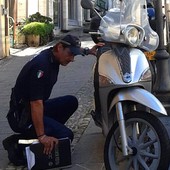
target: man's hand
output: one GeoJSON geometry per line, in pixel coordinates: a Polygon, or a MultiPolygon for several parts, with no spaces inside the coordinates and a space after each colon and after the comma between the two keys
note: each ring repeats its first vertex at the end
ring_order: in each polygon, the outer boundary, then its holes
{"type": "Polygon", "coordinates": [[[57,145],[58,143],[58,139],[54,138],[55,137],[46,136],[44,132],[43,114],[43,101],[41,100],[35,100],[37,101],[32,101],[30,102],[31,106],[31,113],[33,122],[36,132],[39,142],[43,144],[44,146],[44,154],[50,154],[52,150],[56,143],[57,145]],[[41,135],[42,134],[44,135],[41,135]]]}
{"type": "Polygon", "coordinates": [[[92,47],[89,51],[89,54],[96,55],[97,53],[98,46],[99,47],[104,46],[106,44],[104,43],[100,43],[102,42],[98,43],[92,47]]]}
{"type": "Polygon", "coordinates": [[[42,143],[44,146],[44,152],[43,150],[44,154],[49,155],[51,152],[53,148],[57,143],[58,145],[58,139],[56,138],[44,135],[38,138],[41,144],[42,143]]]}

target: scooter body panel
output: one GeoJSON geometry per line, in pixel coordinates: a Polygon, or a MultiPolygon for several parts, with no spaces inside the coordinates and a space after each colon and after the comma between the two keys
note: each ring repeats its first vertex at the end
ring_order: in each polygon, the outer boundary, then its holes
{"type": "Polygon", "coordinates": [[[145,106],[151,109],[164,115],[167,115],[167,113],[165,109],[159,100],[153,95],[149,92],[144,89],[136,87],[132,87],[134,88],[127,88],[123,89],[117,93],[115,97],[113,99],[110,106],[109,111],[110,112],[112,108],[117,102],[126,101],[133,101],[140,104],[145,106]]]}
{"type": "MultiPolygon", "coordinates": [[[[128,86],[134,83],[139,82],[141,76],[145,70],[149,69],[149,65],[145,55],[144,54],[141,50],[133,48],[132,49],[131,47],[130,52],[128,57],[130,57],[130,68],[131,80],[128,84],[125,82],[124,82],[122,77],[123,77],[121,70],[120,61],[119,63],[118,58],[115,53],[114,50],[109,50],[101,55],[99,61],[99,68],[98,66],[99,75],[101,75],[107,77],[113,84],[114,85],[124,85],[128,86]]],[[[115,46],[113,46],[113,48],[118,48],[115,46]]],[[[125,51],[122,51],[122,53],[125,53],[125,51]]],[[[126,50],[126,49],[127,48],[123,49],[126,50]]]]}
{"type": "MultiPolygon", "coordinates": [[[[153,95],[142,87],[133,86],[135,87],[125,88],[120,89],[122,90],[116,89],[116,91],[117,91],[115,95],[114,94],[111,102],[109,106],[108,105],[108,97],[110,93],[113,89],[110,87],[100,88],[100,91],[101,105],[102,125],[103,133],[106,137],[115,120],[114,119],[116,116],[116,112],[111,112],[111,110],[115,107],[118,102],[133,102],[145,107],[146,108],[151,109],[163,115],[167,115],[167,113],[165,109],[158,99],[153,95]]],[[[151,114],[154,114],[156,112],[151,112],[151,114]]]]}
{"type": "Polygon", "coordinates": [[[108,135],[107,134],[113,123],[111,120],[115,116],[110,116],[109,114],[111,110],[116,104],[116,103],[126,101],[131,101],[137,103],[164,115],[167,115],[165,108],[163,106],[157,98],[148,91],[151,91],[151,79],[147,81],[141,81],[141,77],[145,71],[149,69],[149,65],[147,60],[146,57],[141,50],[133,48],[130,49],[130,53],[128,54],[127,58],[130,57],[130,71],[131,81],[127,83],[123,79],[123,77],[121,65],[120,61],[114,51],[115,50],[112,49],[117,47],[112,45],[113,48],[107,51],[102,54],[99,59],[99,64],[98,68],[99,72],[99,76],[101,76],[105,77],[109,80],[109,84],[105,85],[101,84],[99,80],[99,93],[101,105],[102,125],[102,127],[104,135],[108,135]],[[115,92],[115,94],[112,94],[113,98],[110,104],[108,104],[109,97],[111,93],[112,93],[115,92]]]}

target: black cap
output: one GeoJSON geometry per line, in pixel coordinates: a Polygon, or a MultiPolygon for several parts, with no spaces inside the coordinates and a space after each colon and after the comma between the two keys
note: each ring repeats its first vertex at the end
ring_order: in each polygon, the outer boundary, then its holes
{"type": "Polygon", "coordinates": [[[82,54],[81,49],[81,43],[79,38],[75,36],[71,35],[66,35],[65,37],[60,40],[60,42],[68,46],[68,47],[73,54],[74,55],[78,55],[82,54]]]}

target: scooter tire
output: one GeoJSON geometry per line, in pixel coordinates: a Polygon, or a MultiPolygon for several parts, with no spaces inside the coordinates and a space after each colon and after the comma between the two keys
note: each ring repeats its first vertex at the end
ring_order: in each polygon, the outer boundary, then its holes
{"type": "Polygon", "coordinates": [[[115,160],[118,154],[118,152],[122,153],[121,149],[119,127],[118,122],[115,123],[110,130],[106,138],[106,140],[104,148],[104,161],[106,169],[107,170],[121,170],[128,169],[126,163],[128,163],[128,159],[132,159],[132,161],[129,168],[130,170],[130,167],[135,170],[137,170],[136,169],[143,170],[149,168],[147,169],[154,170],[168,170],[170,163],[170,141],[168,133],[166,129],[159,119],[155,116],[149,113],[142,111],[134,111],[136,112],[132,112],[125,115],[125,124],[126,132],[128,129],[127,137],[128,135],[128,146],[130,143],[132,149],[136,145],[136,149],[133,149],[138,153],[126,157],[122,157],[123,161],[127,161],[124,165],[120,165],[122,162],[118,165],[115,160]],[[136,142],[138,142],[138,145],[133,141],[135,136],[130,136],[129,132],[130,132],[129,126],[136,125],[132,128],[136,129],[137,125],[138,124],[132,124],[135,123],[139,123],[138,127],[140,127],[138,134],[136,136],[136,142]],[[148,146],[139,150],[140,149],[140,145],[146,146],[145,140],[149,140],[147,142],[148,146]],[[145,155],[145,153],[154,157],[158,155],[158,160],[155,158],[150,157],[145,155]],[[142,159],[144,162],[142,166],[139,158],[143,158],[142,159]],[[146,134],[143,129],[146,125],[146,134]],[[152,143],[152,137],[153,139],[153,143],[149,144],[150,139],[152,143]],[[145,137],[142,137],[142,132],[145,137]],[[133,146],[132,142],[136,144],[133,146]],[[153,136],[157,138],[155,140],[153,136]],[[146,167],[142,167],[145,165],[146,163],[146,167]],[[135,166],[137,166],[137,168],[135,169],[135,166]],[[141,141],[138,140],[140,139],[141,141]]]}

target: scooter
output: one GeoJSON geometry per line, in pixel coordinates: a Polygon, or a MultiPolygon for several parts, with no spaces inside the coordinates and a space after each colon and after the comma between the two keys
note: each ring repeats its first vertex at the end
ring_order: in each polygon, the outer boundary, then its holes
{"type": "Polygon", "coordinates": [[[143,51],[152,51],[156,49],[159,43],[159,38],[156,32],[153,31],[149,25],[146,6],[146,0],[116,0],[104,1],[97,0],[96,4],[106,8],[106,12],[104,16],[101,16],[95,9],[94,1],[86,0],[81,0],[81,6],[85,9],[93,10],[98,16],[101,19],[99,29],[95,34],[99,34],[100,38],[106,45],[99,49],[98,60],[96,65],[94,79],[99,81],[94,86],[96,95],[98,93],[98,97],[94,96],[98,104],[95,109],[99,111],[93,115],[95,123],[102,128],[103,133],[106,137],[104,149],[104,162],[107,170],[168,170],[170,159],[170,140],[166,129],[159,117],[168,115],[165,109],[158,99],[151,93],[151,73],[148,61],[143,51]]]}

